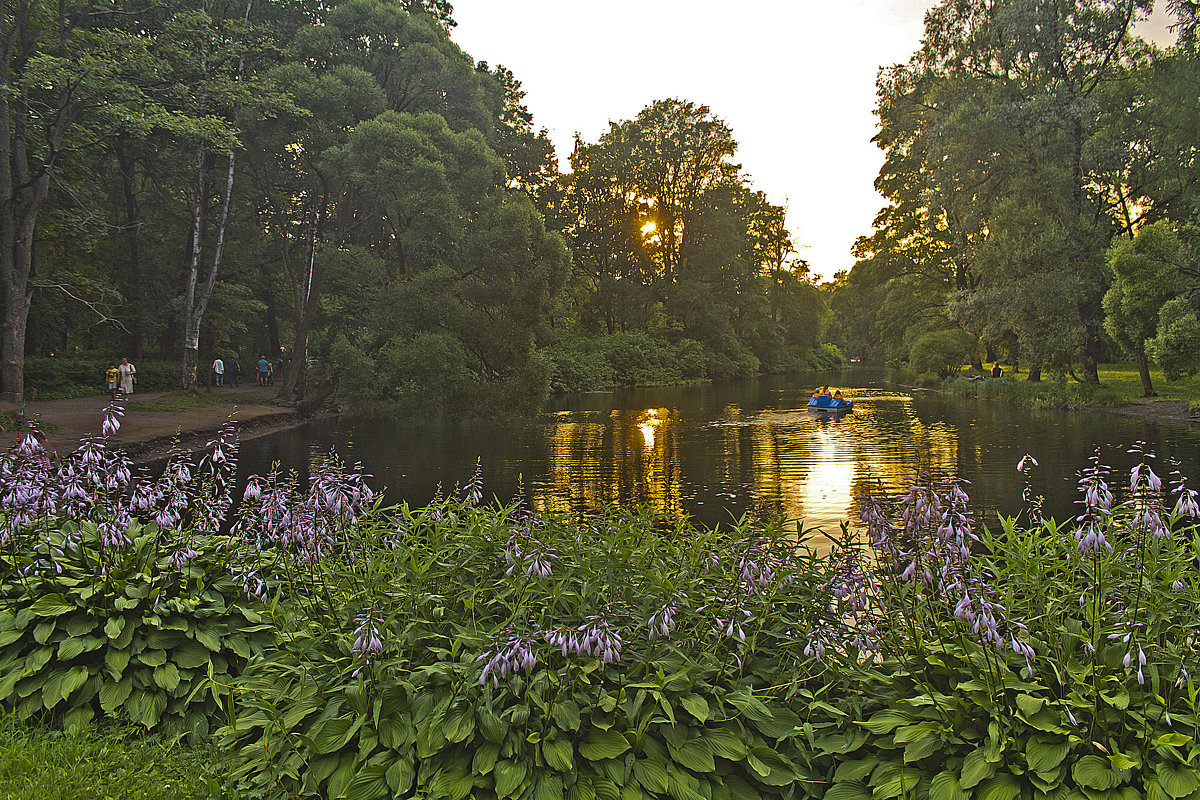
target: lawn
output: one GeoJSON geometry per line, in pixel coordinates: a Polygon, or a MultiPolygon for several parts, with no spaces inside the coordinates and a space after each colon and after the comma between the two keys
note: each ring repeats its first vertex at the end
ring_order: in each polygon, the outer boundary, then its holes
{"type": "MultiPolygon", "coordinates": [[[[1143,390],[1136,365],[1131,363],[1115,363],[1101,365],[1098,371],[1101,384],[1116,391],[1130,403],[1143,398],[1143,390]]],[[[1156,368],[1151,368],[1151,380],[1158,399],[1190,401],[1200,399],[1200,375],[1186,378],[1173,382],[1166,381],[1161,371],[1156,368]]]]}

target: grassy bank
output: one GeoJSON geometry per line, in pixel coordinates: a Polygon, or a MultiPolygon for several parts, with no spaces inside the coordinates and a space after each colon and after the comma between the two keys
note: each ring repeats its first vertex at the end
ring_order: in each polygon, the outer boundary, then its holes
{"type": "Polygon", "coordinates": [[[210,798],[233,800],[238,797],[231,787],[228,775],[230,757],[210,744],[190,748],[131,727],[91,726],[65,733],[40,724],[20,723],[10,715],[0,716],[0,800],[142,800],[198,800],[210,798]]]}
{"type": "MultiPolygon", "coordinates": [[[[1140,377],[1134,364],[1106,364],[1098,370],[1100,381],[1098,385],[1079,383],[1061,376],[1045,378],[1038,382],[1027,382],[1024,375],[1008,376],[997,379],[987,378],[980,380],[964,376],[952,377],[941,384],[943,389],[961,396],[986,398],[1034,408],[1073,409],[1096,408],[1110,408],[1145,402],[1140,377]]],[[[1192,378],[1168,383],[1159,370],[1151,370],[1151,379],[1158,396],[1154,400],[1197,402],[1200,398],[1200,378],[1192,378]]]]}

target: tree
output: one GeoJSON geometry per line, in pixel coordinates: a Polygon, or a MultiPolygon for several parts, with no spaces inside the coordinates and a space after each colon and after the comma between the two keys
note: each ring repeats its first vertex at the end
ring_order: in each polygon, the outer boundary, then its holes
{"type": "Polygon", "coordinates": [[[1142,228],[1135,237],[1117,240],[1108,251],[1108,263],[1113,275],[1112,285],[1104,297],[1103,306],[1106,313],[1105,328],[1118,343],[1135,357],[1145,397],[1155,396],[1149,372],[1146,342],[1155,336],[1160,308],[1182,292],[1183,252],[1182,244],[1169,224],[1160,222],[1142,228]]]}

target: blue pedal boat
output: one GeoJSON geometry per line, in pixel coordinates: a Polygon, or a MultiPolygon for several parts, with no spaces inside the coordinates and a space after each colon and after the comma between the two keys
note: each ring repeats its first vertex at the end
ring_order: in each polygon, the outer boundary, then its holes
{"type": "Polygon", "coordinates": [[[808,408],[829,411],[852,411],[854,403],[852,400],[836,399],[831,396],[824,395],[811,398],[808,403],[808,408]]]}

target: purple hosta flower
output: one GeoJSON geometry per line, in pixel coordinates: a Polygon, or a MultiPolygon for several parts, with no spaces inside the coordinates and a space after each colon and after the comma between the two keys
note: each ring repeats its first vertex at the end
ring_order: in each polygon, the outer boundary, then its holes
{"type": "Polygon", "coordinates": [[[811,628],[806,637],[807,641],[803,654],[823,663],[827,649],[831,646],[831,632],[828,626],[823,623],[819,623],[811,628]]]}
{"type": "Polygon", "coordinates": [[[476,662],[486,661],[478,681],[481,685],[486,684],[490,676],[493,686],[498,687],[501,680],[521,669],[530,669],[535,665],[537,660],[533,649],[535,640],[534,636],[524,636],[517,634],[510,629],[505,629],[498,637],[494,637],[492,645],[476,658],[476,662]]]}
{"type": "Polygon", "coordinates": [[[113,402],[104,409],[101,431],[103,436],[106,437],[113,435],[119,430],[121,424],[120,419],[125,413],[122,407],[113,402]]]}
{"type": "Polygon", "coordinates": [[[871,570],[866,566],[860,548],[851,546],[840,549],[837,568],[829,586],[836,600],[845,602],[851,612],[857,615],[868,609],[874,584],[871,570]]]}
{"type": "Polygon", "coordinates": [[[761,542],[749,541],[742,544],[739,548],[741,552],[737,566],[738,573],[740,578],[749,590],[757,592],[764,592],[770,585],[776,581],[778,570],[782,565],[781,561],[765,546],[761,542]]]}
{"type": "Polygon", "coordinates": [[[261,485],[259,476],[253,475],[248,479],[243,496],[243,502],[248,503],[257,502],[262,496],[263,490],[261,485]]]}
{"type": "Polygon", "coordinates": [[[1102,528],[1098,523],[1091,521],[1075,529],[1074,537],[1077,543],[1077,550],[1083,557],[1098,557],[1102,552],[1113,553],[1113,546],[1109,544],[1102,528]]]}
{"type": "Polygon", "coordinates": [[[1039,465],[1036,459],[1030,455],[1026,454],[1019,461],[1016,468],[1018,472],[1025,472],[1027,467],[1028,466],[1037,467],[1039,465]]]}
{"type": "Polygon", "coordinates": [[[230,567],[232,577],[241,587],[245,595],[250,598],[266,599],[266,585],[255,569],[255,565],[245,560],[239,553],[231,562],[230,567]]]}
{"type": "Polygon", "coordinates": [[[465,486],[461,487],[459,494],[461,499],[466,505],[473,506],[478,505],[482,498],[482,489],[483,483],[481,465],[481,461],[477,459],[475,467],[475,471],[472,477],[465,486]]]}
{"type": "Polygon", "coordinates": [[[1177,579],[1172,583],[1172,588],[1174,591],[1181,592],[1185,590],[1186,586],[1182,580],[1177,579]]]}
{"type": "Polygon", "coordinates": [[[194,559],[199,555],[192,546],[190,540],[181,538],[175,542],[175,547],[170,557],[169,562],[175,569],[181,570],[194,559]]]}
{"type": "Polygon", "coordinates": [[[350,649],[351,655],[363,659],[360,665],[351,675],[357,677],[363,668],[369,665],[373,657],[382,651],[383,647],[380,637],[380,622],[371,608],[365,608],[355,618],[356,628],[354,632],[354,640],[350,649]]]}
{"type": "Polygon", "coordinates": [[[650,618],[647,624],[649,629],[648,638],[652,641],[660,637],[668,637],[676,626],[675,619],[682,601],[687,600],[687,595],[682,592],[678,592],[674,599],[662,605],[650,618]]]}
{"type": "Polygon", "coordinates": [[[1073,726],[1080,727],[1079,723],[1069,707],[1065,708],[1067,716],[1073,726]]]}
{"type": "Polygon", "coordinates": [[[1177,499],[1172,513],[1176,516],[1188,516],[1194,519],[1200,517],[1200,504],[1197,492],[1187,487],[1187,479],[1177,470],[1172,473],[1171,492],[1177,499]]]}
{"type": "Polygon", "coordinates": [[[505,559],[509,566],[506,570],[506,574],[511,576],[522,571],[525,578],[547,579],[553,574],[553,562],[559,559],[555,551],[523,531],[510,537],[505,550],[505,559]]]}
{"type": "Polygon", "coordinates": [[[583,623],[573,631],[552,630],[543,632],[544,639],[553,646],[559,647],[564,656],[570,653],[580,656],[584,655],[601,658],[604,663],[620,661],[620,653],[623,642],[618,630],[612,627],[607,620],[600,616],[588,616],[583,623]]]}

